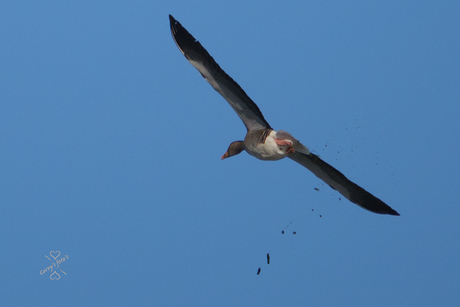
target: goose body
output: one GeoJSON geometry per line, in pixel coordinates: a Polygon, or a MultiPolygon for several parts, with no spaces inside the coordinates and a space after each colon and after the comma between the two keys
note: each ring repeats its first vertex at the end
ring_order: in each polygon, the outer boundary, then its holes
{"type": "MultiPolygon", "coordinates": [[[[291,153],[289,152],[293,146],[288,142],[284,142],[288,139],[282,139],[279,132],[271,129],[264,130],[250,130],[247,134],[243,142],[244,144],[244,149],[251,155],[261,160],[279,160],[286,157],[291,153]]],[[[293,144],[293,140],[288,140],[291,141],[293,144]]]]}
{"type": "Polygon", "coordinates": [[[244,91],[230,76],[226,74],[204,48],[179,22],[169,15],[172,36],[178,48],[186,58],[200,73],[213,88],[224,97],[243,122],[247,129],[247,133],[243,141],[233,141],[221,159],[227,159],[244,151],[261,160],[278,160],[288,157],[311,171],[319,178],[352,202],[372,212],[381,214],[400,215],[398,213],[379,199],[348,179],[339,171],[312,153],[289,133],[281,130],[277,131],[271,128],[258,107],[244,91]]]}

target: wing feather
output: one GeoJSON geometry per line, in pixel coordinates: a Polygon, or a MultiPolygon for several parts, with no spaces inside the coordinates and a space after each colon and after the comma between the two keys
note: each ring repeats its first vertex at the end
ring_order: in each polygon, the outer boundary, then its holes
{"type": "Polygon", "coordinates": [[[347,178],[339,171],[321,159],[316,155],[311,153],[307,154],[296,152],[289,155],[288,157],[305,167],[326,183],[332,188],[336,190],[349,200],[363,208],[376,213],[394,215],[400,215],[398,213],[382,201],[365,190],[347,178]]]}
{"type": "Polygon", "coordinates": [[[211,86],[225,98],[230,105],[236,112],[243,122],[248,130],[261,130],[271,128],[265,119],[259,108],[244,91],[229,75],[225,73],[206,50],[179,22],[169,15],[170,21],[171,32],[174,40],[179,49],[190,63],[195,67],[211,86]]]}

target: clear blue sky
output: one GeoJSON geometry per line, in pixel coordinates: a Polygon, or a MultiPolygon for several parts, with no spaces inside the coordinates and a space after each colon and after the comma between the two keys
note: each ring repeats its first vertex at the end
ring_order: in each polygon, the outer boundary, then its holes
{"type": "Polygon", "coordinates": [[[459,203],[460,1],[387,1],[377,4],[366,1],[296,1],[296,5],[280,1],[193,2],[125,1],[5,1],[0,4],[0,246],[2,306],[129,306],[458,306],[460,285],[459,203]],[[400,217],[372,214],[345,200],[309,172],[288,159],[276,162],[261,162],[245,154],[223,161],[219,160],[230,142],[245,137],[245,127],[228,105],[183,57],[171,38],[167,14],[171,14],[189,30],[259,106],[273,128],[287,130],[318,155],[401,213],[400,217]],[[56,259],[66,259],[51,270],[46,270],[56,259]],[[61,279],[50,279],[55,271],[61,279]],[[272,263],[265,263],[268,252],[272,263]]]}

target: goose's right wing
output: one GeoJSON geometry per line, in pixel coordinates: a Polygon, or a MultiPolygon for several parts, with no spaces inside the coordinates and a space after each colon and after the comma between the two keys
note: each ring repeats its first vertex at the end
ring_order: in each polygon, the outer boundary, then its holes
{"type": "Polygon", "coordinates": [[[327,163],[320,159],[317,155],[311,153],[309,154],[305,154],[297,151],[288,155],[288,157],[307,168],[331,187],[336,190],[349,200],[367,210],[380,214],[399,215],[398,213],[379,199],[348,179],[339,171],[327,163]]]}

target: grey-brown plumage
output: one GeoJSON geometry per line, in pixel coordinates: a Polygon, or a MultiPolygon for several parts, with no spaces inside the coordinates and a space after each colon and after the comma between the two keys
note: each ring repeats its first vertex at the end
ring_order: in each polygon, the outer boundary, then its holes
{"type": "Polygon", "coordinates": [[[195,38],[177,21],[169,14],[172,35],[177,46],[191,64],[200,71],[201,75],[212,85],[214,89],[218,92],[228,101],[230,105],[237,113],[243,121],[246,126],[247,130],[261,130],[271,128],[264,118],[259,108],[236,82],[224,72],[211,56],[195,38]]]}
{"type": "Polygon", "coordinates": [[[179,22],[169,15],[171,31],[174,40],[179,49],[190,63],[194,66],[211,86],[224,97],[243,122],[247,129],[247,134],[244,140],[231,143],[227,151],[221,158],[224,159],[239,154],[244,150],[255,157],[262,160],[277,160],[288,157],[305,167],[330,186],[352,202],[370,211],[381,214],[400,215],[382,201],[348,179],[339,171],[313,154],[295,138],[287,132],[273,130],[265,119],[258,107],[232,78],[224,72],[212,57],[204,48],[179,22]]]}

